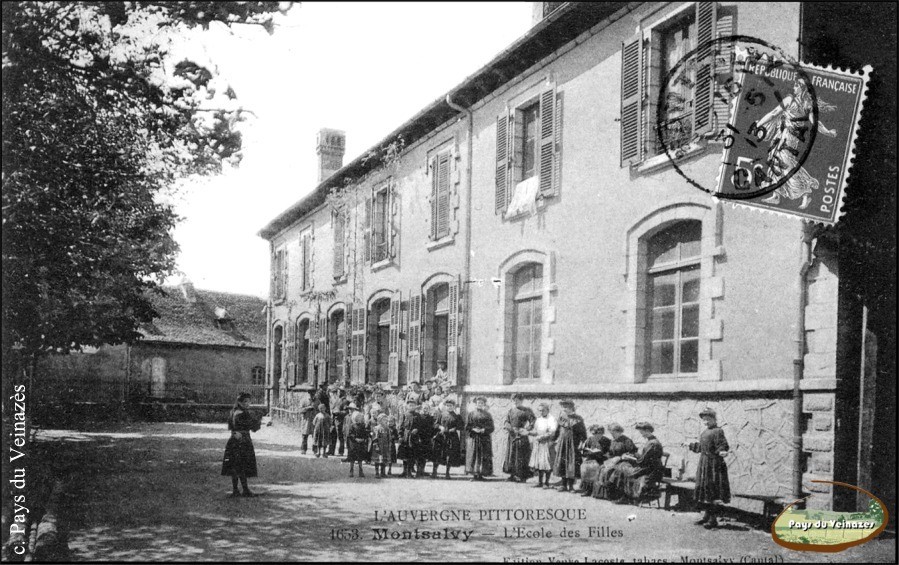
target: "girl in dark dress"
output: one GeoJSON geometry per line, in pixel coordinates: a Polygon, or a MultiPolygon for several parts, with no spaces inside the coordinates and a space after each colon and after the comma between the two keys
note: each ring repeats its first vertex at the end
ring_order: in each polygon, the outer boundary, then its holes
{"type": "Polygon", "coordinates": [[[653,434],[654,430],[652,425],[646,422],[640,422],[635,426],[646,441],[636,455],[627,454],[622,455],[622,459],[608,476],[606,486],[609,491],[609,498],[618,501],[639,501],[650,486],[655,485],[660,481],[663,475],[663,446],[653,434]]]}
{"type": "Polygon", "coordinates": [[[575,480],[580,477],[581,453],[582,444],[587,440],[587,430],[583,418],[575,413],[575,407],[573,401],[563,401],[559,404],[564,410],[558,421],[558,437],[556,443],[556,455],[553,473],[562,479],[560,491],[573,492],[575,480]]]}
{"type": "Polygon", "coordinates": [[[486,407],[487,401],[485,397],[475,397],[476,410],[468,414],[465,427],[466,435],[466,473],[473,475],[472,481],[484,481],[484,475],[492,475],[493,469],[491,435],[494,430],[494,422],[486,407]]]}
{"type": "Polygon", "coordinates": [[[364,417],[361,412],[355,412],[350,418],[350,424],[347,443],[348,453],[348,460],[350,464],[350,477],[354,477],[354,467],[358,462],[359,478],[364,477],[362,464],[369,459],[370,439],[370,434],[369,429],[364,422],[364,417]]]}
{"type": "Polygon", "coordinates": [[[599,425],[591,425],[589,428],[591,435],[586,441],[582,450],[584,462],[582,466],[580,489],[584,496],[592,496],[593,486],[598,476],[600,467],[605,460],[606,456],[611,445],[611,440],[604,435],[605,430],[603,426],[599,425]]]}
{"type": "Polygon", "coordinates": [[[536,419],[534,412],[528,407],[523,406],[523,396],[517,393],[512,395],[512,400],[515,404],[508,412],[504,426],[507,438],[506,455],[503,466],[503,472],[510,475],[508,480],[514,482],[525,482],[532,474],[530,467],[531,446],[529,438],[529,433],[536,419]]]}
{"type": "Polygon", "coordinates": [[[729,453],[729,445],[721,428],[717,427],[717,417],[715,411],[710,408],[705,408],[699,415],[707,427],[700,435],[700,441],[691,443],[689,447],[691,451],[700,453],[700,459],[696,475],[696,486],[694,497],[699,506],[705,510],[704,515],[696,524],[703,524],[706,529],[718,528],[717,516],[718,504],[730,502],[730,489],[727,468],[724,458],[729,453]]]}
{"type": "Polygon", "coordinates": [[[238,480],[243,488],[242,497],[252,497],[257,496],[248,489],[247,477],[257,477],[257,467],[254,448],[249,433],[260,430],[260,420],[248,411],[251,395],[247,393],[240,393],[229,415],[228,428],[232,433],[226,445],[223,461],[221,475],[232,477],[232,497],[242,496],[238,490],[238,480]]]}
{"type": "Polygon", "coordinates": [[[445,478],[450,480],[450,469],[463,463],[462,458],[460,432],[463,427],[462,417],[455,413],[455,404],[453,400],[447,400],[436,419],[437,431],[433,441],[433,465],[432,478],[437,478],[439,465],[446,465],[445,478]]]}
{"type": "Polygon", "coordinates": [[[623,427],[617,423],[612,423],[607,427],[612,436],[612,440],[607,453],[607,458],[599,470],[598,475],[594,482],[592,496],[596,498],[608,499],[608,490],[606,486],[608,478],[619,462],[624,454],[632,454],[637,452],[637,448],[631,439],[623,433],[623,427]]]}

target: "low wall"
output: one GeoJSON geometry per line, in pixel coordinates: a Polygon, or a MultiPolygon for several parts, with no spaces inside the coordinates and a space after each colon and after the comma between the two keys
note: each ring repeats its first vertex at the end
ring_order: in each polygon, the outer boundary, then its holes
{"type": "MultiPolygon", "coordinates": [[[[69,427],[90,423],[128,421],[154,421],[216,423],[226,422],[232,405],[228,404],[172,403],[155,402],[141,403],[98,403],[76,402],[41,407],[34,416],[37,424],[44,427],[69,427]]],[[[252,406],[253,412],[259,416],[267,414],[266,406],[252,406]]]]}

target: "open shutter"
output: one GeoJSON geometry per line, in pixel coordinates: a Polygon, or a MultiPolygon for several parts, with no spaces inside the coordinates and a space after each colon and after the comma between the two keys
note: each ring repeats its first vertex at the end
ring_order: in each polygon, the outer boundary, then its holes
{"type": "Polygon", "coordinates": [[[461,284],[459,278],[455,279],[448,284],[448,305],[449,309],[448,318],[447,353],[447,376],[451,384],[455,385],[458,384],[459,346],[459,338],[461,323],[460,309],[461,297],[461,284]]]}
{"type": "Polygon", "coordinates": [[[284,351],[287,362],[286,365],[286,374],[285,378],[287,386],[294,383],[296,367],[295,344],[295,325],[291,323],[287,323],[285,326],[286,331],[284,351]]]}
{"type": "Polygon", "coordinates": [[[399,227],[399,201],[395,183],[391,182],[387,190],[387,216],[385,224],[387,243],[387,258],[395,259],[397,255],[398,245],[399,241],[398,237],[399,227]]]}
{"type": "Polygon", "coordinates": [[[372,237],[371,233],[372,229],[372,198],[370,192],[365,198],[364,204],[363,233],[364,259],[365,263],[371,263],[371,255],[372,237]]]}
{"type": "MultiPolygon", "coordinates": [[[[714,86],[711,121],[710,126],[713,132],[717,132],[725,127],[730,117],[730,94],[727,88],[727,80],[733,76],[733,66],[734,46],[732,42],[722,42],[716,44],[713,80],[714,86]]],[[[730,36],[736,33],[734,18],[733,14],[723,14],[718,11],[715,25],[717,38],[730,36]]]]}
{"type": "Polygon", "coordinates": [[[318,321],[314,318],[308,320],[307,333],[304,339],[304,343],[306,348],[306,358],[307,368],[304,382],[310,385],[314,380],[316,360],[315,355],[315,345],[317,341],[316,326],[318,321]]]}
{"type": "Polygon", "coordinates": [[[364,308],[360,303],[353,306],[353,328],[352,332],[353,354],[351,373],[351,379],[353,383],[358,384],[364,383],[365,379],[365,359],[364,354],[366,323],[366,312],[364,308]]]}
{"type": "Polygon", "coordinates": [[[344,209],[334,211],[332,224],[333,226],[334,241],[333,258],[333,276],[336,280],[342,278],[344,274],[344,246],[345,222],[344,209]]]}
{"type": "Polygon", "coordinates": [[[400,325],[401,295],[399,291],[396,291],[391,299],[390,304],[389,348],[388,367],[388,381],[391,386],[398,386],[399,382],[399,343],[400,325]]]}
{"type": "Polygon", "coordinates": [[[317,384],[324,382],[328,382],[328,322],[326,315],[319,317],[318,332],[318,344],[317,348],[318,360],[318,375],[317,384]]]}
{"type": "Polygon", "coordinates": [[[710,131],[712,103],[713,97],[713,83],[712,70],[714,62],[711,42],[715,34],[716,2],[696,2],[696,44],[697,48],[696,57],[697,64],[694,88],[694,120],[693,135],[700,135],[710,131]]]}
{"type": "Polygon", "coordinates": [[[539,194],[543,196],[553,196],[553,185],[555,149],[555,89],[550,89],[543,92],[540,97],[540,120],[539,165],[539,194]]]}
{"type": "Polygon", "coordinates": [[[421,332],[422,310],[422,294],[414,294],[410,296],[409,305],[409,353],[407,363],[407,384],[416,381],[420,382],[421,376],[421,332]]]}
{"type": "Polygon", "coordinates": [[[351,334],[350,325],[352,314],[352,305],[348,304],[344,313],[343,323],[337,327],[337,332],[338,348],[336,356],[337,368],[337,376],[338,382],[342,384],[346,381],[348,372],[347,369],[347,360],[352,357],[349,349],[350,343],[348,338],[351,334]]]}
{"type": "Polygon", "coordinates": [[[641,135],[642,122],[641,117],[641,110],[642,102],[641,98],[643,73],[641,72],[642,50],[642,37],[638,37],[622,46],[620,135],[621,139],[620,157],[622,167],[638,161],[642,158],[641,135]]]}
{"type": "Polygon", "coordinates": [[[497,117],[496,134],[496,165],[495,188],[495,211],[500,214],[505,210],[508,199],[509,169],[509,140],[511,132],[509,115],[503,114],[497,117]]]}
{"type": "Polygon", "coordinates": [[[449,209],[450,165],[450,153],[444,153],[433,158],[432,199],[432,239],[437,240],[449,234],[449,209]]]}

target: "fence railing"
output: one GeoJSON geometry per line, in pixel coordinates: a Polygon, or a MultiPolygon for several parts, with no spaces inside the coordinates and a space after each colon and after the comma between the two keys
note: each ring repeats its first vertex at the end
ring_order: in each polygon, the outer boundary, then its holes
{"type": "Polygon", "coordinates": [[[232,404],[240,393],[245,392],[251,395],[251,404],[261,405],[265,403],[265,385],[218,383],[154,383],[143,381],[108,380],[77,378],[41,378],[34,381],[32,395],[38,401],[51,404],[92,402],[99,403],[111,403],[127,401],[138,402],[181,402],[211,404],[232,404]]]}

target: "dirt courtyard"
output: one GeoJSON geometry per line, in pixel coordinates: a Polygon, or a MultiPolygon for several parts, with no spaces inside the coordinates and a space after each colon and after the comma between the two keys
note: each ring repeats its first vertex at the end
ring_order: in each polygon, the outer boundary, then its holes
{"type": "Polygon", "coordinates": [[[72,560],[139,561],[466,561],[695,562],[722,561],[745,562],[895,562],[895,540],[882,538],[834,555],[791,551],[774,544],[768,533],[731,520],[721,530],[709,531],[693,524],[699,514],[614,504],[572,494],[533,488],[534,480],[524,485],[509,483],[499,477],[485,482],[470,482],[457,468],[450,480],[375,478],[372,467],[366,466],[366,478],[348,478],[348,465],[336,458],[322,459],[299,455],[299,437],[289,428],[273,426],[254,434],[260,476],[249,483],[260,497],[229,499],[230,479],[220,476],[221,457],[228,433],[221,424],[145,423],[81,431],[40,430],[37,441],[53,452],[52,466],[66,478],[65,519],[69,529],[68,541],[72,560]]]}

